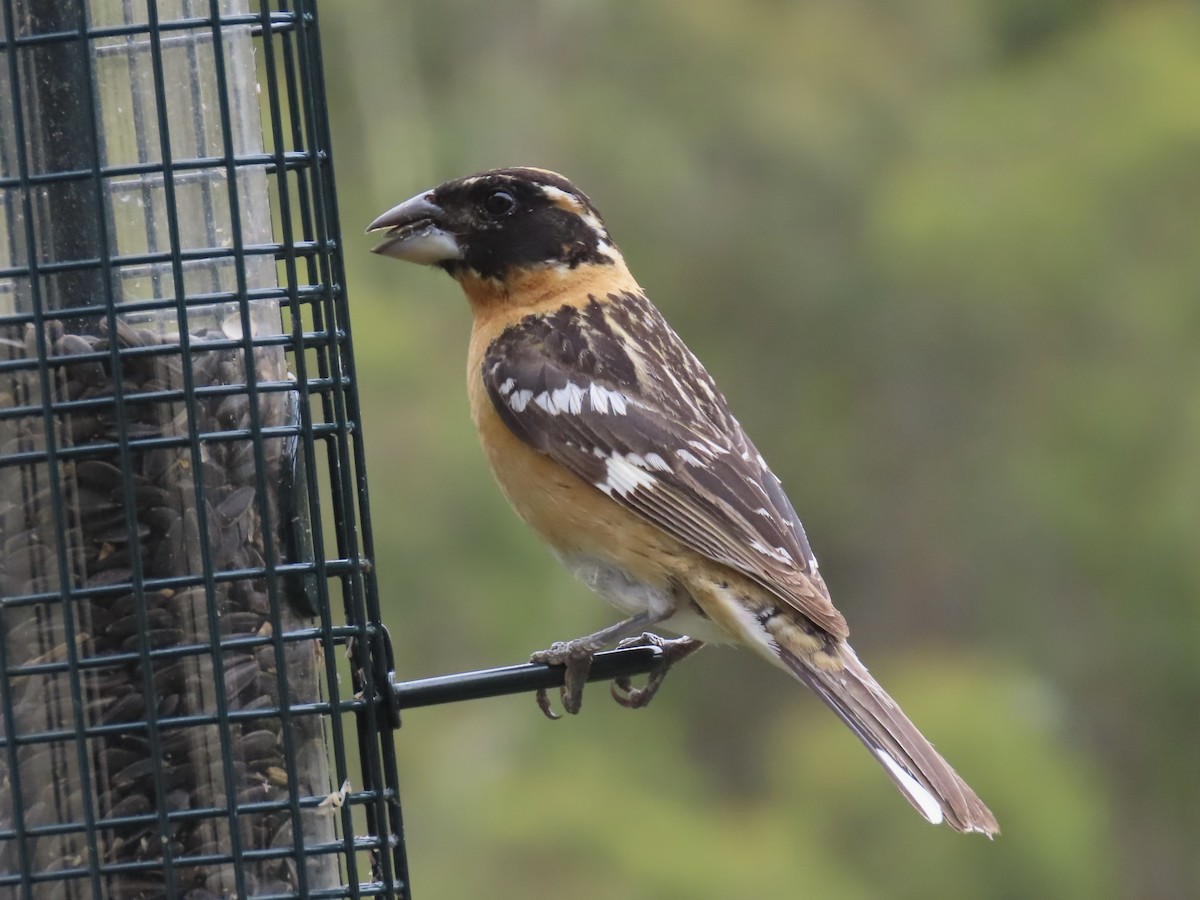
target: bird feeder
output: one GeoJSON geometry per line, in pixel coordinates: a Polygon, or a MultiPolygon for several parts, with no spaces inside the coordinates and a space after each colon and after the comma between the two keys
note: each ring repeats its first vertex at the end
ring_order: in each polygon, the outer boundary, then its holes
{"type": "Polygon", "coordinates": [[[371,544],[315,14],[311,3],[276,0],[2,0],[0,48],[0,898],[407,897],[381,625],[370,561],[371,544]]]}

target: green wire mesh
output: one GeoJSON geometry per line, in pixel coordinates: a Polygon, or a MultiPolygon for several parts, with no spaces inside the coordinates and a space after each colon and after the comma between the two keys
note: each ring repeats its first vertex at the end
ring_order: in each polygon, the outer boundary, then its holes
{"type": "Polygon", "coordinates": [[[3,0],[0,39],[0,898],[406,897],[407,891],[388,694],[386,649],[371,566],[371,537],[314,5],[244,0],[3,0]]]}

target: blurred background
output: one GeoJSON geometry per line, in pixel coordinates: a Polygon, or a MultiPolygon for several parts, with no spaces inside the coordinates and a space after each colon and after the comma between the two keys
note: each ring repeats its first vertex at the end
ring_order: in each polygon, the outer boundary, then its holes
{"type": "Polygon", "coordinates": [[[410,712],[399,737],[414,897],[547,898],[1176,898],[1200,896],[1200,11],[1191,3],[1060,0],[513,2],[330,0],[322,18],[383,599],[403,678],[523,661],[531,651],[611,623],[616,615],[574,582],[519,524],[493,485],[469,424],[463,374],[469,315],[456,285],[442,274],[373,256],[361,228],[383,209],[445,179],[500,165],[535,164],[564,172],[592,196],[644,287],[710,369],[799,509],[861,657],[998,815],[1004,832],[994,843],[923,824],[853,738],[811,695],[744,653],[710,648],[678,669],[648,711],[625,712],[594,685],[578,718],[549,724],[528,695],[410,712]]]}

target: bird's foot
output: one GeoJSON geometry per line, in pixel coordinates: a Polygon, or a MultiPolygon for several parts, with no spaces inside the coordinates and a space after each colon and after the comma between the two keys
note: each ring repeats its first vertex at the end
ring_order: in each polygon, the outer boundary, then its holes
{"type": "MultiPolygon", "coordinates": [[[[564,683],[560,690],[563,709],[570,714],[577,714],[581,707],[583,689],[589,673],[593,657],[603,647],[587,637],[575,640],[555,642],[550,648],[531,654],[530,662],[552,665],[561,665],[565,667],[564,683]]],[[[550,719],[562,718],[559,714],[553,711],[549,697],[545,688],[539,688],[536,693],[537,703],[542,712],[550,719]]]]}
{"type": "Polygon", "coordinates": [[[645,646],[656,646],[663,651],[662,661],[649,675],[646,684],[641,688],[633,687],[630,676],[621,676],[615,679],[610,688],[613,698],[623,707],[635,709],[647,706],[656,694],[671,667],[703,647],[703,642],[687,637],[669,639],[647,632],[640,635],[623,640],[617,645],[618,649],[645,646]]]}

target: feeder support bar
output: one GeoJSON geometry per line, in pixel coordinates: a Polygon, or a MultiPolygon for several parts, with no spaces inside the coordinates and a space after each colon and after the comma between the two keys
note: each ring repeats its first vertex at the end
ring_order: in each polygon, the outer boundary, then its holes
{"type": "MultiPolygon", "coordinates": [[[[392,683],[393,703],[401,709],[406,709],[559,687],[564,684],[565,666],[528,663],[392,683]]],[[[598,653],[594,657],[587,682],[609,681],[619,677],[647,674],[663,663],[663,652],[658,646],[619,649],[598,653]]]]}

